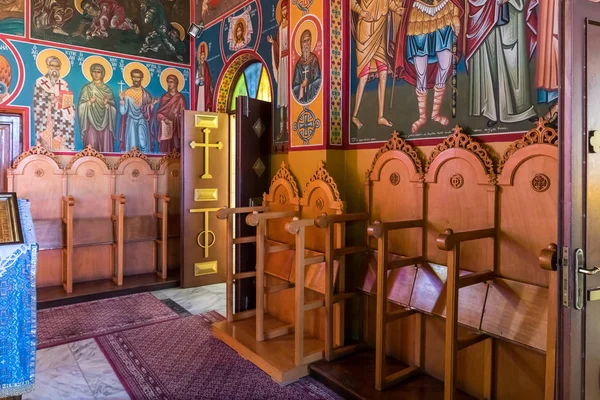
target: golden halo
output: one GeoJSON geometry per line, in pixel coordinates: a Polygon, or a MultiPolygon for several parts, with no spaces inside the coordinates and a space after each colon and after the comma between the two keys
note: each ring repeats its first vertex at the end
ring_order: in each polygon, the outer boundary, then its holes
{"type": "Polygon", "coordinates": [[[296,36],[295,45],[297,54],[300,55],[302,54],[301,45],[301,39],[302,33],[306,30],[310,30],[312,40],[311,45],[311,51],[314,51],[317,42],[320,38],[317,35],[317,28],[315,24],[312,20],[306,20],[297,28],[296,32],[296,36]]]}
{"type": "Polygon", "coordinates": [[[66,76],[70,71],[71,65],[69,60],[66,55],[62,52],[56,49],[50,48],[41,51],[38,55],[36,59],[36,64],[39,71],[44,75],[48,72],[48,68],[46,64],[46,59],[51,56],[57,57],[61,62],[60,77],[62,78],[66,76]]]}
{"type": "Polygon", "coordinates": [[[132,62],[128,64],[123,68],[123,78],[129,87],[133,86],[131,76],[131,71],[135,69],[139,69],[143,72],[142,85],[144,88],[149,84],[150,80],[150,73],[146,66],[138,62],[132,62]]]}
{"type": "Polygon", "coordinates": [[[171,25],[179,31],[179,36],[182,41],[185,39],[186,30],[183,27],[183,26],[176,22],[171,22],[171,25]]]}
{"type": "Polygon", "coordinates": [[[82,0],[75,0],[74,3],[74,5],[77,11],[81,14],[85,13],[84,12],[84,11],[81,4],[82,2],[82,0]]]}
{"type": "MultiPolygon", "coordinates": [[[[287,6],[288,3],[289,4],[288,0],[279,0],[277,4],[276,11],[276,18],[277,24],[281,24],[282,19],[281,6],[282,2],[285,2],[287,6]]],[[[289,6],[288,8],[288,18],[289,16],[289,6]]]]}
{"type": "Polygon", "coordinates": [[[181,92],[185,85],[185,80],[183,74],[178,70],[174,68],[167,68],[161,73],[160,77],[160,81],[161,85],[165,91],[168,91],[167,81],[167,77],[170,75],[175,75],[178,79],[178,91],[181,92]]]}
{"type": "Polygon", "coordinates": [[[90,67],[94,64],[99,64],[103,66],[105,70],[104,83],[107,83],[111,79],[113,74],[113,70],[111,65],[105,58],[98,56],[90,56],[85,59],[82,65],[82,72],[86,79],[91,82],[93,80],[91,74],[90,67]]]}

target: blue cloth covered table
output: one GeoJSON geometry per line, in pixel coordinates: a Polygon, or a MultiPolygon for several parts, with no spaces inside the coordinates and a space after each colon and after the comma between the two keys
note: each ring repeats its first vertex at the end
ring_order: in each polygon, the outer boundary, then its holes
{"type": "Polygon", "coordinates": [[[36,271],[38,247],[36,242],[29,202],[19,198],[18,203],[25,244],[0,246],[0,398],[19,395],[32,391],[34,387],[35,373],[37,329],[36,306],[36,271]]]}

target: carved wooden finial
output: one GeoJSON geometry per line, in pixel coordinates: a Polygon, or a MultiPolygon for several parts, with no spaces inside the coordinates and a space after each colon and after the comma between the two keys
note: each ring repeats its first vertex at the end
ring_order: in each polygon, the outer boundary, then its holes
{"type": "Polygon", "coordinates": [[[337,185],[332,177],[326,169],[324,161],[320,160],[317,169],[313,174],[307,183],[305,187],[305,193],[307,193],[307,189],[313,182],[318,181],[322,181],[326,183],[330,188],[333,193],[335,203],[331,208],[337,208],[341,210],[343,209],[343,204],[337,185]]]}
{"type": "Polygon", "coordinates": [[[173,148],[171,152],[166,154],[162,157],[161,158],[158,165],[159,167],[166,163],[167,163],[172,160],[177,160],[181,158],[181,155],[177,148],[173,148]]]}
{"type": "Polygon", "coordinates": [[[365,175],[366,181],[370,181],[371,173],[372,173],[379,158],[386,153],[390,151],[401,151],[407,154],[414,162],[417,173],[422,176],[424,171],[423,172],[422,162],[417,151],[412,146],[402,139],[398,131],[394,131],[391,137],[379,150],[376,154],[370,166],[365,175]]]}
{"type": "MultiPolygon", "coordinates": [[[[272,187],[278,179],[282,179],[288,182],[292,189],[295,202],[299,202],[299,190],[295,179],[292,175],[284,161],[282,162],[279,169],[272,179],[271,182],[270,187],[272,187]]],[[[266,194],[263,194],[263,202],[266,198],[266,194]]]]}
{"type": "Polygon", "coordinates": [[[114,168],[116,170],[118,170],[121,164],[126,160],[132,158],[138,158],[143,160],[147,162],[151,169],[151,171],[155,169],[147,156],[140,151],[136,146],[133,146],[128,152],[122,155],[116,164],[114,168]]]}
{"type": "Polygon", "coordinates": [[[88,144],[84,149],[71,158],[66,168],[70,170],[76,161],[84,157],[93,157],[98,159],[102,161],[110,171],[112,168],[105,157],[101,153],[94,149],[93,149],[92,145],[88,144]]]}
{"type": "Polygon", "coordinates": [[[554,146],[558,146],[558,134],[556,130],[547,125],[547,124],[543,118],[539,118],[535,125],[531,130],[524,134],[522,138],[514,141],[504,153],[501,158],[497,170],[497,175],[501,174],[506,163],[513,154],[520,149],[535,144],[545,144],[554,146]]]}
{"type": "Polygon", "coordinates": [[[16,169],[20,162],[21,162],[25,159],[30,156],[37,155],[41,155],[46,156],[53,160],[61,170],[65,168],[59,158],[52,152],[42,145],[41,141],[38,140],[35,145],[28,150],[22,153],[13,161],[12,165],[12,169],[16,169]]]}
{"type": "Polygon", "coordinates": [[[454,148],[462,148],[474,154],[483,164],[490,183],[496,183],[496,176],[494,172],[494,164],[487,150],[482,145],[466,134],[460,126],[456,125],[451,134],[444,139],[442,143],[438,144],[429,157],[426,163],[425,170],[428,171],[435,159],[444,151],[454,148]]]}

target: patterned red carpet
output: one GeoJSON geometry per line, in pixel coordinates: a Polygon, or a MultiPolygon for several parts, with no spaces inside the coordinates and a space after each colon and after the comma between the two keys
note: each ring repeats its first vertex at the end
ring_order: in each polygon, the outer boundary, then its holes
{"type": "Polygon", "coordinates": [[[163,399],[167,400],[208,399],[220,400],[227,399],[251,400],[268,399],[303,400],[312,399],[341,399],[337,395],[313,379],[308,377],[297,382],[283,387],[271,380],[271,378],[222,342],[212,336],[210,323],[224,318],[215,312],[211,312],[203,315],[186,317],[140,328],[119,332],[95,338],[132,399],[163,399]]]}
{"type": "Polygon", "coordinates": [[[42,310],[38,310],[38,349],[49,347],[93,337],[127,329],[134,328],[175,318],[179,318],[177,314],[150,293],[137,294],[42,310]]]}

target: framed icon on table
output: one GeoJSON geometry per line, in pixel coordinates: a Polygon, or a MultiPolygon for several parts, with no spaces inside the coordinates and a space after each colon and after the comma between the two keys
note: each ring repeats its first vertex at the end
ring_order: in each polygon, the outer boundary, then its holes
{"type": "Polygon", "coordinates": [[[0,193],[0,246],[5,245],[24,244],[24,239],[21,224],[16,193],[12,192],[7,193],[0,193]]]}

